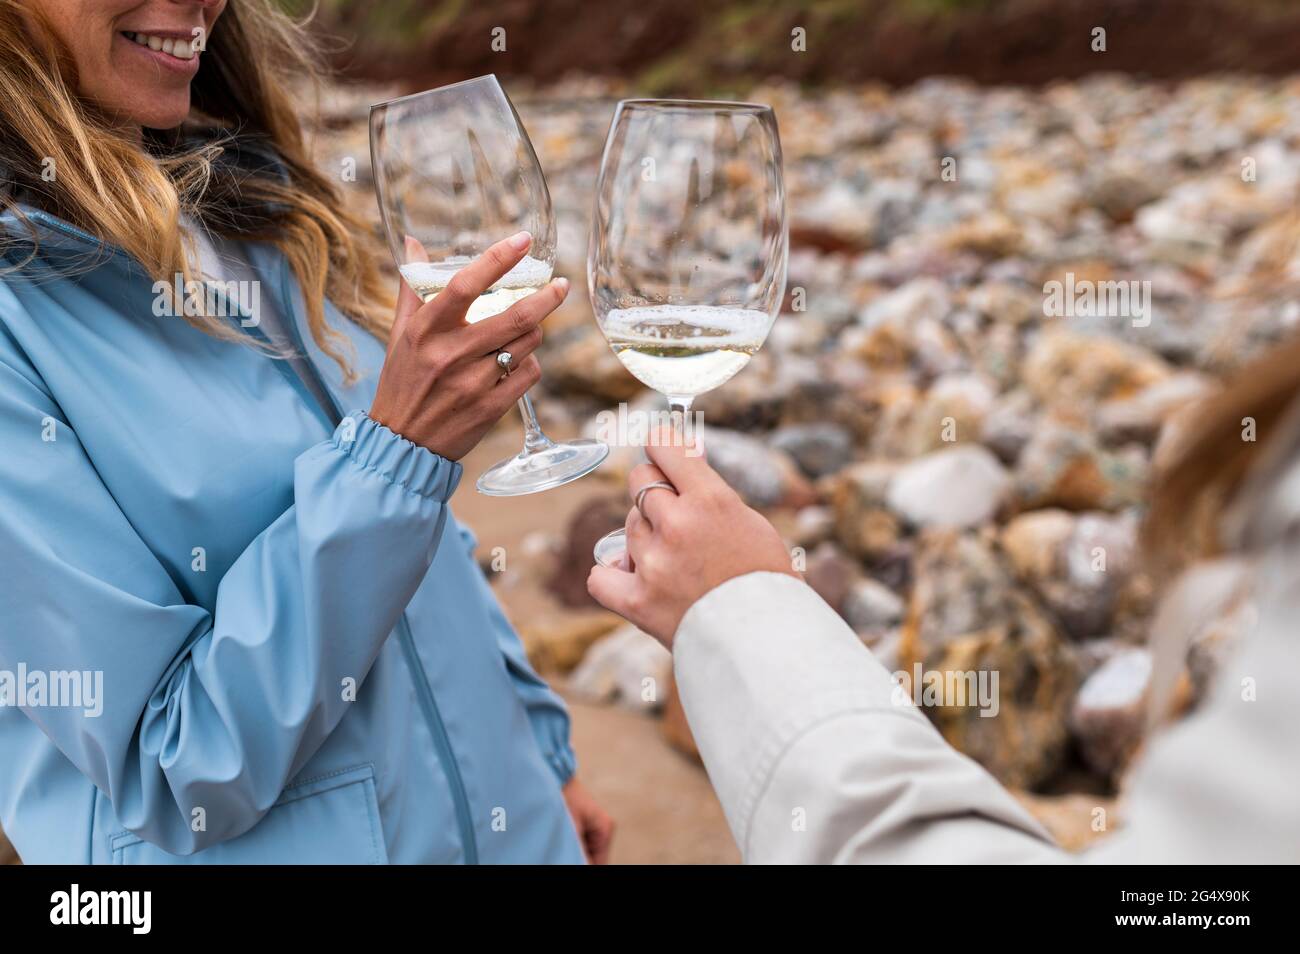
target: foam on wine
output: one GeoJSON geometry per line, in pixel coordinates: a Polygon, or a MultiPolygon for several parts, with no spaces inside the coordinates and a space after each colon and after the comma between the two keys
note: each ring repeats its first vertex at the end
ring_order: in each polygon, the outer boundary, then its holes
{"type": "MultiPolygon", "coordinates": [[[[500,313],[550,281],[553,270],[549,263],[527,256],[472,303],[466,314],[466,321],[473,323],[500,313]]],[[[437,262],[409,262],[399,267],[402,277],[423,302],[428,302],[447,286],[453,276],[474,260],[467,256],[456,256],[437,262]]]]}
{"type": "Polygon", "coordinates": [[[720,386],[742,369],[763,344],[772,320],[767,312],[733,307],[663,305],[611,310],[604,318],[602,326],[611,347],[629,372],[651,388],[666,395],[694,396],[720,386]]]}

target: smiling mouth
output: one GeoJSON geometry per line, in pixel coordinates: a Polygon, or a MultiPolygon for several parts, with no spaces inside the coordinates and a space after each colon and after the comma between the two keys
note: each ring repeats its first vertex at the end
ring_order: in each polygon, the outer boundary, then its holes
{"type": "Polygon", "coordinates": [[[157,52],[161,52],[182,60],[191,60],[200,52],[195,47],[195,40],[190,39],[166,37],[135,32],[124,31],[120,34],[135,43],[157,52]]]}

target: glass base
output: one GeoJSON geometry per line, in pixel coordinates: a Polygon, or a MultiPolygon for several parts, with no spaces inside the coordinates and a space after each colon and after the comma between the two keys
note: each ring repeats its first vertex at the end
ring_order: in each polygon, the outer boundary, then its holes
{"type": "Polygon", "coordinates": [[[620,528],[604,535],[597,541],[593,551],[594,557],[598,564],[608,568],[624,570],[631,570],[630,566],[626,565],[627,557],[626,530],[620,528]]]}
{"type": "Polygon", "coordinates": [[[560,443],[552,443],[531,452],[525,451],[514,457],[498,462],[480,476],[476,484],[478,492],[492,496],[516,496],[545,491],[577,479],[591,472],[607,458],[610,449],[603,443],[589,438],[560,443]]]}

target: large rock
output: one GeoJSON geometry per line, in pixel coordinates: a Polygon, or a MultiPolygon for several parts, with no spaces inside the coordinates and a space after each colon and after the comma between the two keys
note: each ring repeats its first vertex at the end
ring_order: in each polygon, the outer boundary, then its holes
{"type": "Polygon", "coordinates": [[[884,419],[875,447],[892,455],[910,458],[959,443],[979,440],[987,416],[994,406],[996,390],[993,384],[982,375],[971,373],[955,373],[939,377],[923,395],[906,407],[906,414],[884,419]]]}
{"type": "Polygon", "coordinates": [[[1149,466],[1145,451],[1138,445],[1130,445],[1115,451],[1103,450],[1092,433],[1083,427],[1048,420],[1042,422],[1020,454],[1015,475],[1016,493],[1020,507],[1026,509],[1055,506],[1073,510],[1098,509],[1112,511],[1138,504],[1143,501],[1149,466]]]}
{"type": "Polygon", "coordinates": [[[1069,744],[1068,713],[1079,680],[1074,660],[1050,620],[1031,596],[1018,588],[987,538],[971,532],[929,531],[921,535],[901,655],[906,670],[919,662],[924,671],[997,674],[997,714],[985,717],[977,706],[939,705],[925,710],[951,744],[983,764],[1007,786],[1035,787],[1053,776],[1064,765],[1069,744]]]}
{"type": "Polygon", "coordinates": [[[1032,291],[1022,285],[1006,281],[989,281],[973,288],[966,294],[966,303],[978,313],[991,322],[1008,323],[1017,327],[1030,324],[1042,318],[1042,294],[1036,289],[1032,291]]]}
{"type": "Polygon", "coordinates": [[[520,638],[529,659],[536,670],[543,672],[568,672],[580,664],[590,647],[600,639],[621,625],[622,620],[614,614],[603,610],[573,611],[559,615],[553,614],[517,619],[516,624],[520,638]]]}
{"type": "Polygon", "coordinates": [[[992,453],[981,445],[960,445],[927,455],[902,467],[892,480],[886,494],[886,501],[891,510],[910,524],[921,527],[971,527],[991,520],[1005,501],[1011,488],[1010,476],[992,453]]]}
{"type": "Polygon", "coordinates": [[[1136,555],[1138,522],[1134,512],[1118,516],[1101,513],[1090,513],[1078,516],[1057,508],[1026,512],[1012,519],[1001,532],[1000,543],[1018,577],[1031,586],[1060,622],[1065,632],[1077,639],[1105,635],[1110,631],[1116,602],[1133,573],[1136,555]]]}
{"type": "Polygon", "coordinates": [[[952,306],[951,297],[943,283],[933,278],[919,278],[875,299],[859,316],[860,328],[846,332],[842,339],[845,349],[859,356],[877,371],[902,368],[915,368],[934,375],[958,369],[966,363],[955,338],[942,322],[952,306]]]}
{"type": "Polygon", "coordinates": [[[1015,389],[998,398],[984,420],[980,440],[993,451],[1005,465],[1014,466],[1024,448],[1032,438],[1037,422],[1040,405],[1034,397],[1023,389],[1015,389]]]}
{"type": "Polygon", "coordinates": [[[890,462],[868,461],[846,468],[825,485],[836,520],[836,536],[840,543],[853,554],[865,559],[874,559],[890,551],[898,541],[900,530],[897,519],[885,506],[885,496],[890,482],[898,471],[898,465],[890,462]]]}
{"type": "Polygon", "coordinates": [[[1152,383],[1130,397],[1107,401],[1097,411],[1097,426],[1102,439],[1112,443],[1135,440],[1153,442],[1168,419],[1188,404],[1205,396],[1213,389],[1208,377],[1195,372],[1181,372],[1152,383]]]}
{"type": "Polygon", "coordinates": [[[853,582],[849,587],[843,601],[842,615],[852,628],[859,633],[877,633],[890,629],[903,619],[904,600],[882,583],[870,578],[863,578],[853,582]]]}
{"type": "Polygon", "coordinates": [[[606,495],[594,498],[576,510],[570,520],[551,575],[547,582],[548,589],[564,606],[578,608],[593,607],[597,605],[587,592],[586,581],[594,561],[593,550],[596,542],[607,533],[624,526],[630,506],[625,496],[606,495]]]}
{"type": "Polygon", "coordinates": [[[829,539],[835,532],[835,513],[829,506],[813,504],[802,508],[797,512],[791,534],[794,543],[806,549],[817,545],[829,539]]]}
{"type": "Polygon", "coordinates": [[[554,392],[587,395],[613,402],[630,400],[643,390],[644,385],[627,371],[594,325],[565,336],[562,342],[548,349],[544,359],[544,375],[548,388],[554,392]]]}
{"type": "MultiPolygon", "coordinates": [[[[710,428],[726,428],[748,432],[766,431],[787,422],[835,419],[832,411],[843,408],[842,387],[814,358],[793,354],[779,355],[765,348],[753,358],[743,371],[722,386],[699,396],[692,405],[710,428]]],[[[786,321],[789,315],[777,320],[786,321]]]]}
{"type": "Polygon", "coordinates": [[[792,424],[779,429],[772,434],[768,441],[771,446],[788,454],[808,477],[819,478],[838,471],[848,463],[852,454],[852,437],[846,429],[833,423],[792,424]]]}
{"type": "Polygon", "coordinates": [[[581,697],[592,702],[615,701],[623,707],[639,711],[653,710],[662,706],[672,667],[672,654],[650,636],[628,623],[592,644],[577,667],[569,676],[568,688],[581,697]]]}
{"type": "Polygon", "coordinates": [[[843,612],[845,601],[861,573],[859,565],[832,543],[824,542],[808,555],[803,575],[806,583],[830,606],[838,612],[843,612]]]}
{"type": "Polygon", "coordinates": [[[1086,197],[1090,203],[1116,223],[1129,223],[1139,208],[1161,195],[1160,177],[1153,175],[1150,166],[1122,159],[1107,162],[1090,171],[1085,181],[1086,197]]]}
{"type": "Polygon", "coordinates": [[[1064,546],[1074,530],[1076,519],[1071,513],[1060,509],[1050,508],[1024,513],[1012,519],[1001,532],[1000,542],[1012,568],[1020,578],[1030,582],[1053,578],[1060,574],[1064,546]]]}
{"type": "Polygon", "coordinates": [[[1088,765],[1103,776],[1113,777],[1119,773],[1137,747],[1142,737],[1146,718],[1146,697],[1152,674],[1152,656],[1147,649],[1134,647],[1115,653],[1084,681],[1073,706],[1069,723],[1079,743],[1080,751],[1088,765]]]}
{"type": "MultiPolygon", "coordinates": [[[[1131,397],[1170,373],[1167,365],[1157,357],[1136,346],[1127,344],[1103,335],[1090,335],[1054,329],[1040,335],[1026,357],[1022,373],[1025,385],[1036,398],[1045,404],[1072,408],[1131,397]]],[[[1066,321],[1071,319],[1049,319],[1055,321],[1066,321]]]]}
{"type": "Polygon", "coordinates": [[[810,484],[787,453],[768,446],[761,440],[739,432],[710,427],[704,431],[704,444],[709,463],[740,495],[751,506],[761,508],[781,505],[800,507],[813,502],[815,495],[810,484]]]}

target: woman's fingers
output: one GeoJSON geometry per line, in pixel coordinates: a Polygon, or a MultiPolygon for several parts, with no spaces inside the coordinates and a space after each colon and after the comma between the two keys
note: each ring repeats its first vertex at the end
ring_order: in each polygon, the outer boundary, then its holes
{"type": "Polygon", "coordinates": [[[637,577],[632,573],[596,564],[591,570],[587,583],[589,594],[602,605],[627,618],[632,618],[635,594],[641,584],[637,577]]]}
{"type": "Polygon", "coordinates": [[[487,378],[482,387],[491,391],[494,399],[493,410],[499,410],[498,417],[503,414],[536,383],[540,380],[541,372],[540,365],[535,355],[530,355],[522,361],[516,361],[510,375],[505,375],[504,371],[494,362],[488,363],[485,359],[481,359],[488,365],[487,378]]]}
{"type": "MultiPolygon", "coordinates": [[[[652,525],[657,525],[662,519],[666,509],[670,507],[676,498],[675,492],[661,488],[653,488],[645,491],[642,497],[640,510],[644,513],[652,525]]],[[[630,473],[628,479],[630,496],[634,506],[642,489],[659,482],[668,483],[666,476],[658,466],[650,463],[637,465],[630,473]]]]}
{"type": "Polygon", "coordinates": [[[634,507],[630,510],[625,523],[625,538],[630,571],[635,572],[643,565],[646,555],[653,543],[653,525],[634,507]]]}
{"type": "Polygon", "coordinates": [[[487,354],[503,348],[511,341],[526,334],[536,328],[567,296],[570,286],[567,279],[560,276],[513,305],[504,312],[476,323],[467,330],[470,353],[487,354]]]}
{"type": "Polygon", "coordinates": [[[471,304],[520,262],[531,243],[530,233],[524,231],[492,245],[481,255],[456,273],[430,304],[431,312],[428,318],[429,330],[447,330],[460,327],[471,304]]]}
{"type": "MultiPolygon", "coordinates": [[[[390,345],[396,340],[411,317],[422,305],[420,298],[399,274],[399,290],[395,314],[395,319],[390,338],[390,345]]],[[[415,237],[407,235],[404,240],[406,261],[428,262],[428,256],[422,244],[415,237]]]]}
{"type": "Polygon", "coordinates": [[[486,360],[495,363],[499,354],[508,353],[512,356],[513,366],[517,367],[524,359],[535,352],[543,338],[542,328],[538,326],[502,346],[499,350],[492,352],[485,356],[486,360]]]}
{"type": "Polygon", "coordinates": [[[658,431],[645,449],[649,460],[660,469],[683,496],[695,491],[713,488],[722,482],[721,477],[707,464],[700,433],[696,431],[688,441],[671,429],[665,428],[658,431]]]}

